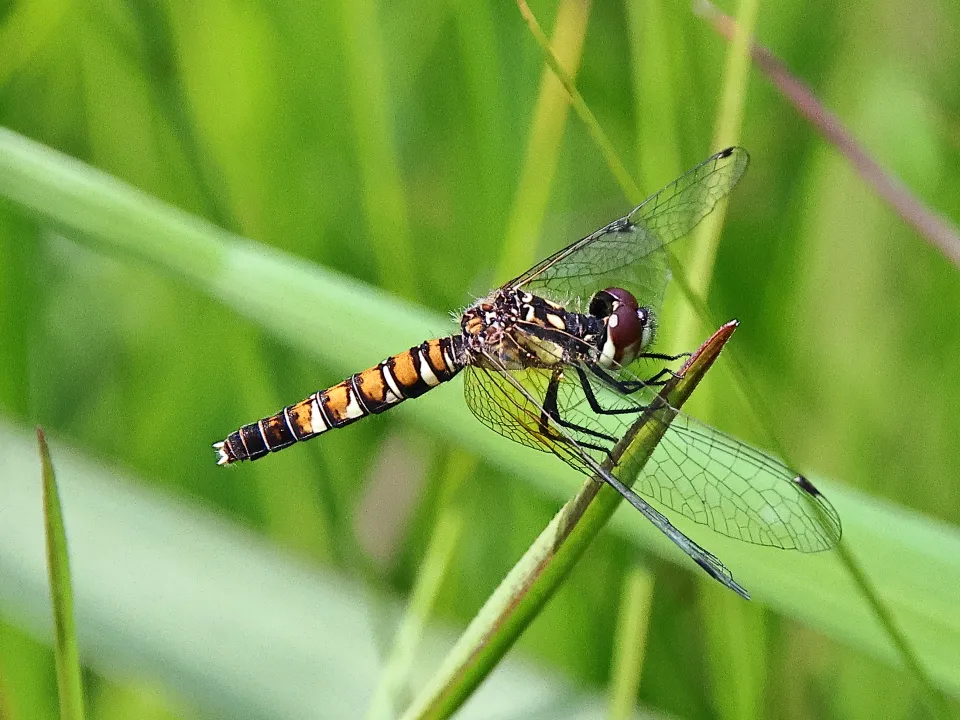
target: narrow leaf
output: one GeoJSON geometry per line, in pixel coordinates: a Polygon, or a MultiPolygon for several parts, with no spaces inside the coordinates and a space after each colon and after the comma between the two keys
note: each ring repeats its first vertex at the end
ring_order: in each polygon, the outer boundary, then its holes
{"type": "Polygon", "coordinates": [[[56,479],[47,444],[42,429],[37,427],[37,436],[42,466],[42,478],[47,560],[53,613],[54,646],[60,705],[61,720],[82,720],[84,714],[80,663],[74,623],[73,598],[66,539],[56,479]]]}

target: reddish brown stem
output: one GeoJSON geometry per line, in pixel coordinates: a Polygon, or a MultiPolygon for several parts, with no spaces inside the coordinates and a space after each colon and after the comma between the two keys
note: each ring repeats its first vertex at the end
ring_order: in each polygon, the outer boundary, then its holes
{"type": "MultiPolygon", "coordinates": [[[[752,59],[804,118],[809,121],[849,160],[856,170],[892,208],[930,244],[941,252],[960,269],[960,232],[945,218],[923,204],[899,179],[884,170],[854,138],[839,118],[822,104],[807,85],[789,71],[783,62],[764,46],[752,41],[751,51],[752,59]]],[[[723,13],[707,0],[699,0],[695,10],[710,23],[716,31],[728,40],[732,40],[736,21],[723,13]]]]}

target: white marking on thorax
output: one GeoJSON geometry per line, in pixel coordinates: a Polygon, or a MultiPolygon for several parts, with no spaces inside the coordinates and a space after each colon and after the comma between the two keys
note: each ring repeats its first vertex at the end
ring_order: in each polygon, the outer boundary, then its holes
{"type": "Polygon", "coordinates": [[[556,343],[548,340],[543,340],[530,336],[524,340],[524,347],[546,365],[554,365],[562,362],[563,356],[562,348],[556,343]]]}
{"type": "Polygon", "coordinates": [[[546,318],[549,324],[556,328],[560,330],[566,330],[566,326],[564,320],[559,316],[555,314],[551,313],[547,313],[546,318]]]}

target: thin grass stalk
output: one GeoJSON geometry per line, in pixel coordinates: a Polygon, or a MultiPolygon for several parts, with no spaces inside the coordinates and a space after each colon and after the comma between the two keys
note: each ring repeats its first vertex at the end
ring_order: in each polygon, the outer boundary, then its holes
{"type": "Polygon", "coordinates": [[[43,430],[38,427],[37,434],[42,470],[43,498],[47,561],[53,614],[54,648],[61,720],[84,720],[82,677],[74,617],[73,596],[67,542],[55,473],[43,430]]]}
{"type": "Polygon", "coordinates": [[[648,568],[635,564],[626,575],[622,596],[617,630],[614,638],[615,644],[610,692],[610,706],[609,717],[613,720],[628,720],[634,717],[648,638],[654,587],[654,576],[648,568]]]}
{"type": "Polygon", "coordinates": [[[380,676],[367,717],[371,720],[393,720],[408,699],[409,683],[416,652],[421,643],[430,615],[456,551],[463,525],[462,514],[454,507],[448,505],[443,507],[434,526],[433,531],[411,593],[409,602],[396,633],[390,655],[380,676]]]}
{"type": "Polygon", "coordinates": [[[517,0],[517,4],[535,39],[542,48],[546,61],[569,95],[573,107],[587,126],[590,133],[600,149],[608,166],[618,183],[632,202],[639,203],[642,198],[641,191],[621,161],[612,144],[607,137],[595,116],[591,112],[576,88],[573,79],[564,69],[550,48],[550,44],[525,0],[517,0]]]}
{"type": "MultiPolygon", "coordinates": [[[[767,48],[755,41],[749,45],[753,60],[759,68],[803,117],[807,119],[851,164],[854,169],[894,211],[922,237],[956,266],[960,268],[960,232],[947,218],[928,207],[895,176],[882,168],[879,162],[859,144],[840,118],[824,106],[807,84],[791,73],[784,63],[767,48]]],[[[739,34],[739,23],[721,12],[707,0],[699,0],[696,6],[697,12],[708,21],[718,33],[729,40],[739,34]]]]}
{"type": "Polygon", "coordinates": [[[552,50],[546,57],[553,58],[556,66],[548,59],[542,75],[540,87],[527,137],[527,144],[518,184],[508,222],[504,246],[496,277],[509,278],[535,262],[537,246],[534,240],[539,237],[558,162],[561,143],[569,113],[570,97],[558,77],[556,68],[560,68],[566,78],[574,78],[578,71],[592,3],[581,0],[562,0],[557,12],[553,41],[542,38],[552,50]]]}

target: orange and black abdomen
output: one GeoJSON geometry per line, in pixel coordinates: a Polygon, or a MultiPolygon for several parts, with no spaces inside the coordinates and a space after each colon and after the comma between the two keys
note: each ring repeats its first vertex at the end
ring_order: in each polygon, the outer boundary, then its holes
{"type": "Polygon", "coordinates": [[[319,391],[300,402],[285,408],[275,415],[244,426],[213,447],[218,452],[218,464],[227,464],[243,460],[254,460],[320,434],[332,428],[342,427],[373,413],[380,413],[408,398],[418,397],[437,385],[449,380],[461,370],[462,340],[459,335],[427,341],[402,353],[396,355],[325,390],[319,391]]]}

